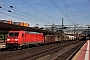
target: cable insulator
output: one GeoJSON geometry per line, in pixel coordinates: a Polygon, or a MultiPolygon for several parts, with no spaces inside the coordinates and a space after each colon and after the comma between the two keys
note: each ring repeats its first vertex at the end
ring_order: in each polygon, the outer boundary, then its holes
{"type": "Polygon", "coordinates": [[[0,8],[2,8],[1,5],[0,8]]]}
{"type": "Polygon", "coordinates": [[[13,8],[13,6],[9,6],[12,8],[13,8]]]}
{"type": "Polygon", "coordinates": [[[9,9],[8,12],[11,12],[9,9]]]}

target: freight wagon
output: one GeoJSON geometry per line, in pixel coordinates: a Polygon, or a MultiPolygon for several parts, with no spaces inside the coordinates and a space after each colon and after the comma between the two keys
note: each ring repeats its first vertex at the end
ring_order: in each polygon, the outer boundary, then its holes
{"type": "Polygon", "coordinates": [[[47,35],[43,36],[45,37],[44,43],[46,44],[55,43],[55,37],[57,36],[53,35],[47,35]]]}

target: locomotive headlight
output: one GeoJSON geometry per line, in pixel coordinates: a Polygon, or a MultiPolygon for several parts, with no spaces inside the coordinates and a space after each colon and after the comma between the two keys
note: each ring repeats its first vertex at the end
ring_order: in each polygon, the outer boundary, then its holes
{"type": "Polygon", "coordinates": [[[10,39],[7,39],[7,41],[10,41],[10,39]]]}
{"type": "Polygon", "coordinates": [[[18,41],[18,39],[15,39],[15,41],[18,41]]]}

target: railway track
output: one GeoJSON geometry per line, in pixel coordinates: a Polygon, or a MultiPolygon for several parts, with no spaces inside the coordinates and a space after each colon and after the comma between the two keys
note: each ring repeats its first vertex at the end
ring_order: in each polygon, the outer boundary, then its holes
{"type": "Polygon", "coordinates": [[[42,56],[41,58],[39,55],[38,56],[39,58],[37,58],[37,56],[35,58],[33,57],[33,58],[30,58],[26,60],[33,60],[36,59],[36,60],[70,60],[73,57],[73,55],[71,56],[71,55],[74,51],[77,48],[81,46],[86,42],[80,42],[79,44],[78,42],[73,42],[69,44],[61,45],[60,47],[57,47],[54,49],[47,52],[45,52],[43,54],[41,54],[42,56]],[[69,57],[70,55],[71,57],[69,57]],[[78,43],[78,44],[77,43],[78,43]],[[44,56],[43,56],[44,55],[44,56]],[[69,57],[69,58],[68,57],[69,57]]]}
{"type": "Polygon", "coordinates": [[[79,49],[80,51],[80,49],[83,45],[85,42],[86,41],[82,41],[82,42],[77,43],[79,44],[74,44],[70,46],[69,46],[65,49],[63,50],[66,50],[61,53],[56,55],[58,56],[55,56],[57,57],[50,59],[53,60],[71,60],[75,54],[76,54],[79,49]]]}
{"type": "Polygon", "coordinates": [[[68,48],[75,46],[73,45],[77,45],[75,44],[81,42],[79,41],[69,41],[67,42],[63,42],[56,44],[52,44],[38,47],[34,47],[27,49],[19,50],[12,52],[1,54],[0,55],[0,60],[7,60],[5,59],[10,60],[45,60],[43,59],[48,60],[52,59],[50,58],[55,59],[59,59],[57,58],[61,55],[60,54],[63,55],[60,53],[66,52],[64,50],[70,49],[68,48]],[[58,54],[59,53],[59,56],[58,54]],[[53,57],[55,58],[52,58],[53,57]]]}

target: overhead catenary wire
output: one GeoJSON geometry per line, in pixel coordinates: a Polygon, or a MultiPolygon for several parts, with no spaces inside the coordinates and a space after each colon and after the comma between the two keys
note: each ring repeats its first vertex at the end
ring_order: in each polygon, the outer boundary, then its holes
{"type": "MultiPolygon", "coordinates": [[[[16,10],[14,12],[12,11],[15,14],[16,13],[18,15],[16,12],[18,12],[21,13],[22,17],[23,15],[27,15],[28,17],[33,17],[33,18],[30,18],[34,20],[34,19],[37,20],[38,23],[38,20],[50,24],[51,22],[47,22],[47,21],[45,21],[44,19],[41,18],[39,18],[37,16],[34,16],[34,17],[31,14],[30,15],[28,13],[24,13],[24,12],[20,11],[14,7],[12,8],[9,6],[7,8],[11,8],[12,10],[16,10]],[[38,20],[37,19],[38,19],[38,20]],[[39,20],[40,19],[40,20],[39,20]]],[[[60,8],[57,7],[55,4],[56,7],[62,12],[62,14],[64,14],[66,16],[67,13],[64,13],[63,10],[60,10],[60,8]]],[[[38,9],[34,7],[34,9],[38,11],[38,9]]],[[[72,22],[75,22],[71,20],[69,17],[68,17],[72,22]]],[[[31,5],[33,7],[32,5],[28,3],[29,6],[31,5]]],[[[27,3],[25,0],[22,0],[27,3]]],[[[42,12],[39,9],[40,13],[42,12]]],[[[44,12],[45,16],[47,15],[44,12]]],[[[48,15],[47,16],[48,17],[48,15]]],[[[43,12],[42,13],[43,13],[43,12]]]]}
{"type": "Polygon", "coordinates": [[[51,17],[47,15],[41,11],[30,4],[24,0],[22,0],[22,1],[33,8],[39,12],[46,16],[54,21],[55,20],[51,17]]]}
{"type": "Polygon", "coordinates": [[[61,12],[65,17],[65,14],[61,11],[62,9],[61,10],[50,0],[49,1],[61,12]]]}
{"type": "Polygon", "coordinates": [[[71,19],[71,17],[69,15],[68,16],[67,13],[64,12],[60,7],[61,6],[58,6],[56,2],[53,0],[52,0],[56,5],[57,7],[61,9],[61,10],[66,16],[67,15],[68,18],[72,21],[71,22],[75,24],[76,24],[73,19],[71,19]]]}
{"type": "MultiPolygon", "coordinates": [[[[31,19],[35,19],[36,17],[36,16],[32,16],[32,14],[28,14],[18,10],[14,9],[11,9],[17,11],[18,12],[21,13],[26,16],[30,17],[31,15],[31,19]]],[[[40,21],[44,22],[42,23],[46,23],[51,24],[48,22],[40,19],[44,19],[42,18],[37,17],[39,20],[40,21]]],[[[4,6],[10,8],[8,6],[4,5],[4,6]]],[[[19,13],[17,13],[17,14],[18,14],[19,13]]],[[[21,15],[22,14],[20,14],[20,15],[21,15]]],[[[37,21],[37,22],[38,22],[39,21],[37,21]]]]}
{"type": "MultiPolygon", "coordinates": [[[[22,20],[26,21],[26,20],[15,16],[8,14],[1,12],[0,13],[8,16],[10,16],[16,18],[20,20],[22,20]]],[[[32,21],[31,23],[33,23],[32,21]]]]}
{"type": "MultiPolygon", "coordinates": [[[[24,15],[11,11],[4,8],[2,8],[2,9],[10,12],[20,16],[30,18],[28,15],[28,17],[24,15]]],[[[43,21],[45,24],[46,21],[40,20],[43,21]]],[[[26,19],[22,19],[25,20],[26,22],[26,19]]],[[[30,22],[33,23],[35,22],[30,22]]],[[[28,19],[27,21],[29,21],[28,19]]],[[[49,22],[47,22],[47,23],[48,23],[49,22]]]]}
{"type": "Polygon", "coordinates": [[[2,16],[0,16],[1,19],[5,20],[6,19],[2,16]]]}
{"type": "MultiPolygon", "coordinates": [[[[19,10],[17,10],[15,7],[12,10],[14,10],[15,12],[12,12],[16,14],[23,16],[23,15],[30,17],[30,16],[33,17],[33,19],[37,20],[35,18],[36,18],[36,16],[32,16],[33,15],[25,12],[25,13],[23,12],[21,10],[19,11],[19,10]],[[16,13],[17,12],[21,13],[21,14],[16,13]],[[22,14],[24,14],[22,15],[22,14]]],[[[37,17],[40,22],[51,24],[48,22],[43,20],[43,18],[39,18],[39,17],[37,17]]],[[[4,4],[0,4],[0,5],[3,5],[4,7],[11,8],[8,6],[4,4]]],[[[37,21],[38,22],[38,21],[37,21]]]]}
{"type": "MultiPolygon", "coordinates": [[[[62,1],[66,7],[66,11],[68,10],[72,16],[75,21],[79,21],[74,13],[71,9],[67,2],[65,1],[67,0],[62,0],[62,1]]],[[[80,21],[79,23],[81,24],[80,21]]],[[[66,13],[67,13],[68,12],[66,12],[66,13]]]]}
{"type": "MultiPolygon", "coordinates": [[[[58,6],[58,5],[55,1],[51,0],[49,0],[59,11],[61,13],[65,16],[66,16],[66,13],[62,10],[60,6],[58,6]]],[[[67,15],[67,18],[74,24],[76,24],[72,18],[71,20],[71,17],[67,15]]]]}
{"type": "MultiPolygon", "coordinates": [[[[21,17],[18,17],[11,15],[1,12],[0,13],[1,13],[5,15],[6,15],[16,18],[20,20],[28,21],[28,20],[20,18],[21,17]]],[[[16,15],[22,16],[24,16],[15,12],[13,12],[10,10],[8,10],[4,8],[2,8],[2,9],[11,13],[18,14],[16,15]]],[[[29,21],[31,23],[35,23],[30,21],[29,21]]]]}

